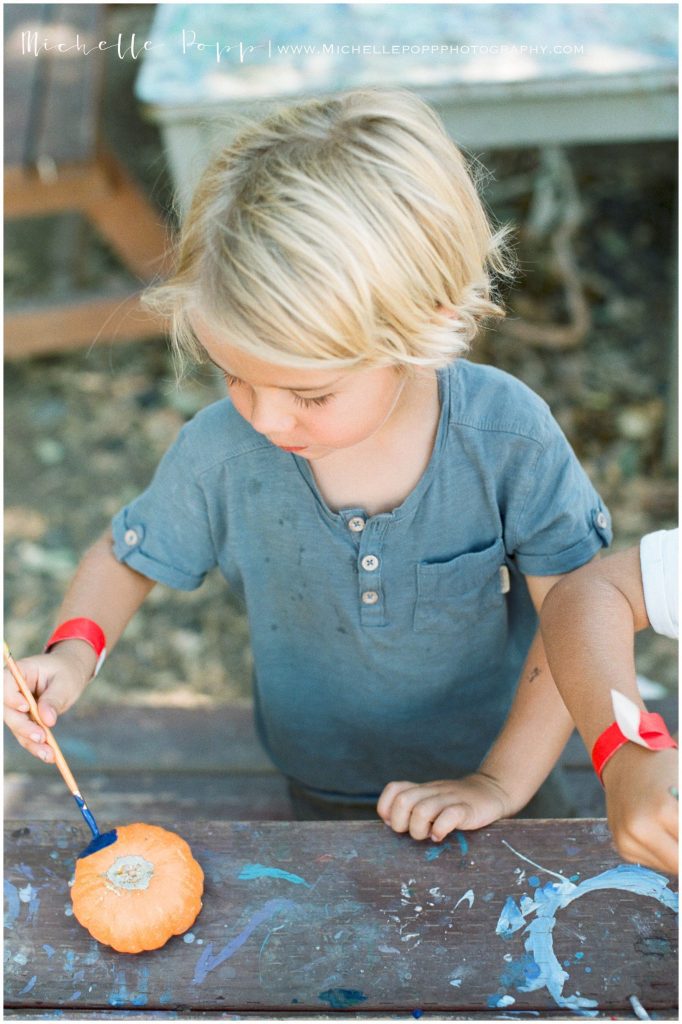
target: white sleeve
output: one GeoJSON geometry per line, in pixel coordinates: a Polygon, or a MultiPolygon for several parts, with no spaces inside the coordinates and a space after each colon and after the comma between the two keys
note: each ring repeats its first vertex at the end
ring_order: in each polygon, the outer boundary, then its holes
{"type": "Polygon", "coordinates": [[[647,613],[651,626],[658,633],[675,639],[679,635],[678,612],[678,529],[657,531],[643,537],[640,546],[640,558],[644,595],[647,613]]]}

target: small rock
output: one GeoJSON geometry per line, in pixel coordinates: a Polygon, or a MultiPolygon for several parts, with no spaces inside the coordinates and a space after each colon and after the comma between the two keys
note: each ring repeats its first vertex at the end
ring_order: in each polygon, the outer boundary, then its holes
{"type": "Polygon", "coordinates": [[[56,465],[62,462],[65,456],[65,448],[61,443],[53,439],[45,438],[37,442],[34,448],[35,453],[39,460],[43,465],[50,466],[56,465]]]}

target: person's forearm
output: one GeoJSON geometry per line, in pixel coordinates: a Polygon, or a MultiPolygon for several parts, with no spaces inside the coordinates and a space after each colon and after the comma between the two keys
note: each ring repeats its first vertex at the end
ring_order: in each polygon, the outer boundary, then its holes
{"type": "Polygon", "coordinates": [[[479,770],[502,783],[512,801],[514,813],[524,807],[547,777],[560,755],[573,729],[573,722],[554,683],[547,660],[541,635],[539,629],[528,654],[511,709],[505,725],[479,770]]]}
{"type": "Polygon", "coordinates": [[[626,695],[641,709],[645,709],[637,688],[634,655],[634,633],[640,625],[625,594],[611,580],[600,578],[586,582],[587,578],[576,574],[575,578],[567,577],[548,595],[542,610],[542,629],[555,682],[589,752],[598,736],[615,720],[610,690],[615,689],[626,695]]]}
{"type": "MultiPolygon", "coordinates": [[[[154,581],[136,572],[117,560],[113,553],[111,536],[107,533],[96,542],[85,554],[67,591],[56,617],[55,626],[69,619],[84,617],[94,620],[104,631],[107,643],[107,652],[111,652],[127,624],[154,586],[154,581]]],[[[95,653],[89,645],[79,640],[66,640],[58,645],[62,652],[68,651],[76,656],[88,674],[92,674],[97,660],[95,653]]]]}

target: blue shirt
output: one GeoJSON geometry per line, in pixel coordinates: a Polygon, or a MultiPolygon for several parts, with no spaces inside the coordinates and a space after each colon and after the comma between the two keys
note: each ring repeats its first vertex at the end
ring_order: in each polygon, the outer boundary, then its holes
{"type": "Polygon", "coordinates": [[[143,575],[178,589],[192,590],[215,566],[245,601],[253,650],[255,707],[258,732],[273,761],[285,774],[314,790],[372,800],[389,780],[406,778],[416,782],[459,776],[477,768],[505,721],[538,622],[523,575],[555,575],[578,568],[612,540],[609,515],[543,400],[514,378],[493,368],[458,360],[438,374],[441,412],[434,449],[425,473],[403,503],[391,512],[368,516],[361,507],[331,511],[319,494],[308,461],[277,448],[250,427],[226,398],[206,408],[187,424],[163,458],[148,489],[113,518],[115,556],[143,575]]]}

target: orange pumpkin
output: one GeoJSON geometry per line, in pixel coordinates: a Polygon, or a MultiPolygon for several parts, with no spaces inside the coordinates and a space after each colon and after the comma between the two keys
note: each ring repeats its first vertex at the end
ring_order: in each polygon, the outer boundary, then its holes
{"type": "Polygon", "coordinates": [[[174,935],[180,934],[190,928],[201,910],[204,874],[186,841],[176,834],[157,826],[138,823],[117,828],[117,841],[95,853],[77,860],[74,880],[71,890],[74,915],[96,940],[120,952],[135,953],[160,948],[174,935]]]}

